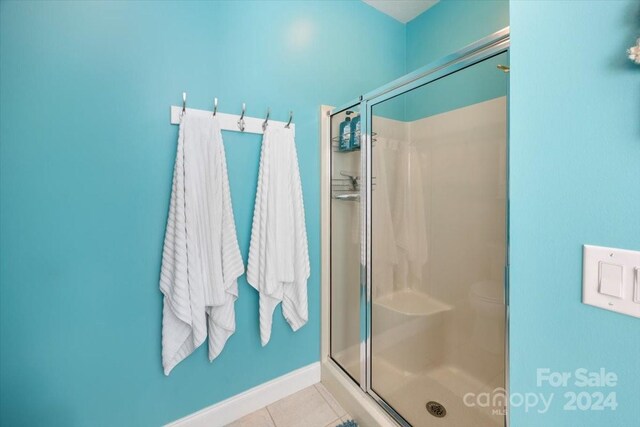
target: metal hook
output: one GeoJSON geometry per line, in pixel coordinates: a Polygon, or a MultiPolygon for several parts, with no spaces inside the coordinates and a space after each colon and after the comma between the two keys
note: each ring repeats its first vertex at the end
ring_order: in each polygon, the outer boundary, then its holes
{"type": "Polygon", "coordinates": [[[293,111],[290,111],[288,123],[285,126],[286,129],[290,128],[290,125],[292,121],[293,117],[293,111]]]}
{"type": "Polygon", "coordinates": [[[216,97],[214,98],[214,102],[213,117],[217,116],[216,115],[218,106],[218,98],[216,97]]]}
{"type": "Polygon", "coordinates": [[[182,96],[183,100],[182,110],[182,114],[185,114],[186,110],[186,96],[187,98],[186,92],[183,92],[182,96]]]}
{"type": "Polygon", "coordinates": [[[262,125],[263,133],[266,129],[268,124],[270,113],[270,108],[267,109],[267,114],[265,119],[262,125]]]}
{"type": "Polygon", "coordinates": [[[240,118],[237,123],[240,131],[243,132],[244,132],[245,128],[245,124],[244,119],[243,120],[245,113],[246,109],[246,105],[244,102],[242,105],[242,112],[240,118]]]}

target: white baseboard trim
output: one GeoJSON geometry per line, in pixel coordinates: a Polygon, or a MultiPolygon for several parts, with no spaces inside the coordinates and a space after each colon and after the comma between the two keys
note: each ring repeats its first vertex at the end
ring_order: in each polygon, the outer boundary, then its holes
{"type": "Polygon", "coordinates": [[[253,412],[314,384],[320,382],[321,374],[320,362],[316,362],[257,386],[239,394],[168,424],[167,427],[222,427],[253,412]]]}

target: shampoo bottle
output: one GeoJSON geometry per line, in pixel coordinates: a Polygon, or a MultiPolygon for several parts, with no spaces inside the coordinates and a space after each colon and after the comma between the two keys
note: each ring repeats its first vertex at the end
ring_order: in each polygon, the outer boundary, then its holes
{"type": "Polygon", "coordinates": [[[361,123],[360,116],[358,113],[351,121],[351,126],[352,140],[350,146],[351,149],[360,149],[361,123]]]}
{"type": "Polygon", "coordinates": [[[339,147],[338,147],[340,151],[348,151],[351,147],[351,143],[353,136],[351,124],[350,111],[345,112],[347,115],[344,121],[340,124],[339,131],[340,129],[339,140],[339,147]]]}

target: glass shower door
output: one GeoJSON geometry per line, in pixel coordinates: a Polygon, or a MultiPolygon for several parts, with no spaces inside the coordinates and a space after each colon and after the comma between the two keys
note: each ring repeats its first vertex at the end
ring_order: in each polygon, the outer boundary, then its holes
{"type": "Polygon", "coordinates": [[[371,119],[373,139],[371,158],[371,331],[370,335],[371,391],[412,426],[491,427],[504,426],[505,307],[504,278],[506,251],[507,112],[507,75],[496,66],[508,64],[507,54],[503,53],[404,93],[373,105],[371,119]],[[476,398],[481,393],[489,393],[493,403],[484,407],[476,398]]]}

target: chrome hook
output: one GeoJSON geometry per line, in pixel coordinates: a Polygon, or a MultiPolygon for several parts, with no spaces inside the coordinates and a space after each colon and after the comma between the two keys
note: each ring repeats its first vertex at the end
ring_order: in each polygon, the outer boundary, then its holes
{"type": "Polygon", "coordinates": [[[287,125],[286,123],[285,128],[290,128],[290,125],[292,121],[293,117],[293,111],[290,111],[289,115],[289,119],[287,125]]]}
{"type": "Polygon", "coordinates": [[[218,99],[216,96],[214,99],[214,106],[213,113],[213,117],[215,117],[217,113],[218,103],[218,99]]]}
{"type": "Polygon", "coordinates": [[[186,92],[183,92],[182,95],[183,100],[182,107],[182,114],[183,116],[186,112],[186,96],[187,98],[186,92]]]}
{"type": "Polygon", "coordinates": [[[245,127],[244,117],[246,109],[246,105],[244,102],[242,105],[242,112],[240,118],[237,123],[240,131],[244,133],[245,127]]]}
{"type": "Polygon", "coordinates": [[[268,124],[270,113],[270,108],[267,109],[267,114],[265,119],[262,125],[263,133],[266,129],[268,124]]]}

